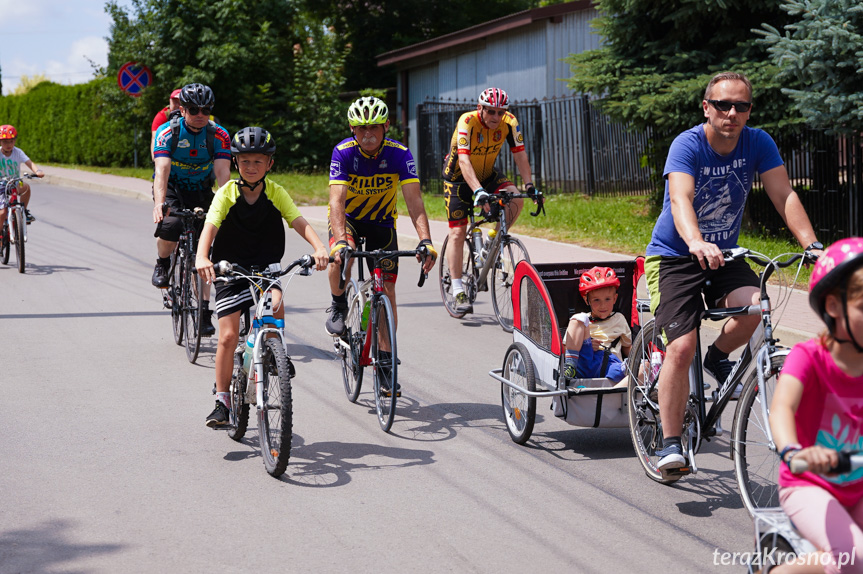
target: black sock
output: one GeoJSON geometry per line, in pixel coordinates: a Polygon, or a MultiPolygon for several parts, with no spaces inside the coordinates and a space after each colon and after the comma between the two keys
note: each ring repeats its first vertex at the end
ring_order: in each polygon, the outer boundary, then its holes
{"type": "Polygon", "coordinates": [[[347,299],[345,293],[340,294],[342,295],[332,295],[332,298],[333,302],[339,306],[343,307],[347,306],[347,299]]]}
{"type": "Polygon", "coordinates": [[[170,256],[166,257],[163,257],[165,258],[159,257],[157,258],[159,263],[164,266],[168,266],[170,263],[170,256]]]}
{"type": "Polygon", "coordinates": [[[709,346],[706,356],[706,360],[711,363],[715,363],[722,360],[728,360],[729,354],[718,349],[715,344],[709,346]]]}
{"type": "Polygon", "coordinates": [[[681,443],[681,436],[673,436],[671,437],[663,437],[663,449],[667,448],[672,445],[675,444],[682,446],[681,443]]]}
{"type": "Polygon", "coordinates": [[[209,309],[209,300],[202,300],[201,302],[202,308],[204,311],[208,311],[209,309]]]}

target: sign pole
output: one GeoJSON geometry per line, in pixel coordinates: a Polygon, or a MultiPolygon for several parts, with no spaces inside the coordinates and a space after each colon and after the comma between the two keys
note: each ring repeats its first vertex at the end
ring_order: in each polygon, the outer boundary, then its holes
{"type": "Polygon", "coordinates": [[[137,169],[138,167],[138,152],[137,148],[138,142],[138,128],[136,125],[134,132],[134,145],[133,149],[134,163],[134,168],[137,169]]]}
{"type": "MultiPolygon", "coordinates": [[[[118,85],[124,92],[133,97],[139,97],[144,90],[152,83],[152,73],[146,66],[140,65],[135,62],[126,62],[120,69],[118,73],[118,85]]],[[[138,168],[138,136],[139,128],[135,125],[134,132],[134,146],[133,150],[134,168],[138,168]]]]}

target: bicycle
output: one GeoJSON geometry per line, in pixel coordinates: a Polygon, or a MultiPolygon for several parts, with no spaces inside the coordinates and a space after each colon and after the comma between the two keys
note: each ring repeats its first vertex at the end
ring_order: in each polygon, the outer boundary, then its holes
{"type": "MultiPolygon", "coordinates": [[[[489,274],[491,275],[491,295],[494,312],[499,323],[506,332],[513,332],[513,325],[511,291],[516,266],[521,259],[530,262],[528,253],[521,241],[509,234],[506,218],[506,207],[513,199],[526,198],[532,199],[537,205],[536,211],[529,214],[535,217],[545,212],[543,194],[530,195],[505,191],[491,196],[492,208],[488,213],[483,212],[477,221],[472,211],[469,215],[470,222],[463,248],[462,278],[464,289],[470,303],[473,304],[479,291],[487,291],[489,274]],[[480,226],[486,223],[499,223],[499,232],[489,231],[490,243],[485,247],[480,226]]],[[[467,313],[457,311],[447,254],[449,236],[443,242],[439,264],[440,292],[446,310],[453,318],[463,318],[467,313]]]]}
{"type": "Polygon", "coordinates": [[[214,265],[218,282],[247,280],[254,302],[255,314],[250,323],[248,309],[241,317],[240,336],[234,356],[234,370],[230,385],[231,406],[228,425],[228,437],[239,442],[244,436],[247,429],[251,403],[256,405],[261,453],[266,470],[272,477],[279,477],[285,472],[290,458],[292,434],[292,400],[291,381],[295,374],[295,369],[287,353],[284,331],[285,320],[273,317],[272,290],[280,278],[297,268],[286,283],[296,274],[307,276],[312,275],[315,259],[305,254],[282,270],[280,264],[273,264],[265,269],[247,269],[223,260],[214,265]],[[253,390],[248,384],[250,374],[255,385],[253,390]]]}
{"type": "Polygon", "coordinates": [[[206,216],[206,211],[199,207],[192,209],[171,210],[171,214],[181,219],[183,224],[183,230],[171,256],[168,287],[162,291],[164,306],[171,310],[174,339],[177,345],[184,345],[189,362],[194,363],[199,353],[201,337],[200,326],[203,320],[203,308],[200,303],[201,295],[208,288],[198,276],[195,267],[195,259],[199,234],[196,220],[203,220],[206,216]]]}
{"type": "Polygon", "coordinates": [[[30,179],[38,177],[29,173],[22,176],[0,178],[0,193],[6,194],[7,216],[2,225],[2,235],[0,235],[0,259],[4,265],[8,263],[12,244],[15,245],[17,264],[19,273],[25,273],[25,244],[27,240],[27,228],[25,208],[23,202],[19,199],[18,186],[25,178],[30,179]]]}
{"type": "MultiPolygon", "coordinates": [[[[665,347],[652,319],[646,323],[634,341],[629,360],[628,405],[631,436],[639,460],[649,478],[664,484],[671,484],[689,472],[698,473],[695,457],[703,441],[724,433],[719,419],[741,383],[742,389],[732,423],[731,444],[736,476],[744,505],[752,515],[754,509],[778,504],[776,481],[776,466],[778,462],[767,422],[769,399],[779,372],[790,349],[779,345],[774,335],[771,301],[767,291],[768,278],[778,269],[788,267],[799,261],[798,274],[803,263],[816,260],[811,253],[786,254],[773,259],[743,248],[722,251],[726,261],[747,259],[763,267],[760,283],[760,305],[703,310],[701,319],[720,320],[734,316],[761,315],[761,321],[726,380],[706,399],[704,392],[700,332],[698,328],[695,356],[689,371],[690,393],[684,416],[683,445],[691,466],[678,473],[663,473],[657,468],[658,458],[656,451],[662,449],[662,432],[656,385],[665,347]],[[753,436],[759,432],[767,434],[765,439],[753,436]],[[709,412],[705,405],[712,402],[709,412]]],[[[637,303],[639,312],[649,311],[649,299],[639,299],[637,303]]],[[[786,295],[779,306],[788,301],[786,295]]]]}
{"type": "MultiPolygon", "coordinates": [[[[346,253],[342,258],[340,288],[346,285],[345,292],[348,305],[345,321],[346,333],[340,337],[334,337],[334,347],[341,360],[344,386],[348,401],[355,403],[361,390],[364,367],[374,366],[374,391],[376,411],[379,423],[384,432],[388,432],[393,424],[397,398],[400,394],[397,372],[399,362],[397,353],[395,320],[391,302],[383,290],[384,283],[382,261],[398,257],[415,256],[421,254],[421,250],[399,251],[374,250],[368,251],[345,249],[346,253]],[[346,281],[347,262],[349,258],[372,260],[373,276],[367,280],[363,279],[363,266],[358,264],[361,286],[354,279],[346,281]]],[[[421,269],[418,286],[422,287],[427,276],[421,269]]],[[[362,238],[356,247],[362,248],[362,238]]]]}

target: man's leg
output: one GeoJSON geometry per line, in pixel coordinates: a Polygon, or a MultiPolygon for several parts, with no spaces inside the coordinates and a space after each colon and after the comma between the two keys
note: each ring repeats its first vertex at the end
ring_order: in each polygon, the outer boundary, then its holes
{"type": "Polygon", "coordinates": [[[683,454],[681,437],[683,429],[683,422],[686,405],[690,393],[689,382],[689,369],[694,356],[697,343],[697,331],[693,330],[667,343],[666,353],[659,376],[658,385],[659,403],[663,434],[663,448],[655,454],[660,457],[657,467],[661,470],[667,470],[685,466],[687,462],[683,454]]]}
{"type": "Polygon", "coordinates": [[[157,240],[157,260],[152,277],[152,283],[155,287],[164,288],[168,287],[169,282],[170,262],[170,257],[178,242],[173,241],[169,241],[159,237],[157,240]]]}
{"type": "MultiPolygon", "coordinates": [[[[348,305],[345,293],[346,287],[350,277],[353,260],[350,260],[347,265],[345,286],[340,288],[339,285],[341,278],[341,265],[334,262],[328,266],[328,278],[330,286],[332,299],[332,304],[327,310],[330,314],[327,319],[325,327],[328,333],[332,336],[340,336],[344,334],[345,330],[345,317],[347,313],[348,305]]],[[[348,236],[348,242],[351,248],[355,250],[355,244],[352,237],[348,236]]]]}
{"type": "MultiPolygon", "coordinates": [[[[714,343],[707,349],[704,359],[704,367],[717,381],[720,386],[727,378],[733,369],[734,362],[727,359],[730,353],[746,344],[756,329],[760,321],[760,315],[749,315],[730,318],[723,326],[721,333],[714,343]]],[[[759,304],[760,289],[750,286],[744,286],[733,290],[724,298],[718,304],[723,307],[739,307],[759,304]]],[[[742,390],[742,383],[735,391],[737,397],[742,390]]]]}
{"type": "MultiPolygon", "coordinates": [[[[519,198],[511,201],[506,208],[506,215],[507,227],[510,228],[517,220],[523,208],[524,200],[519,198]]],[[[519,190],[513,185],[505,187],[505,191],[512,193],[519,193],[519,190]]]]}

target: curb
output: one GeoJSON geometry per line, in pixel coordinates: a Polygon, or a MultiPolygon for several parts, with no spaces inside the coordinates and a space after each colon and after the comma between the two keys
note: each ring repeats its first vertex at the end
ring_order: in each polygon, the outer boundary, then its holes
{"type": "Polygon", "coordinates": [[[93,182],[87,182],[72,178],[55,175],[46,174],[41,183],[75,188],[83,190],[135,198],[141,200],[151,200],[151,197],[136,191],[93,182]]]}

